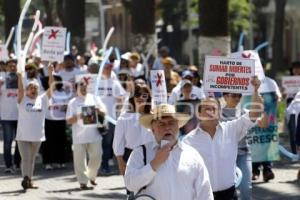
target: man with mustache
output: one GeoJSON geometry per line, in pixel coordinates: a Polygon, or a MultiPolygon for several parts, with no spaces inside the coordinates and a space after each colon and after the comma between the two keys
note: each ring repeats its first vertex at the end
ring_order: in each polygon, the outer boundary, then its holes
{"type": "Polygon", "coordinates": [[[140,123],[146,128],[150,128],[156,140],[134,149],[128,160],[124,178],[126,187],[131,191],[145,195],[151,195],[154,199],[173,200],[213,200],[212,191],[209,180],[207,170],[201,157],[196,150],[187,145],[181,143],[178,139],[179,128],[185,125],[190,118],[188,114],[176,113],[174,105],[162,104],[153,109],[151,114],[145,114],[140,117],[140,123]]]}

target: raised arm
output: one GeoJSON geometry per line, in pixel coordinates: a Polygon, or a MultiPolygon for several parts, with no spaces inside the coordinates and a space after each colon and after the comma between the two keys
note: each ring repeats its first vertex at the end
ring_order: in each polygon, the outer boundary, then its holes
{"type": "Polygon", "coordinates": [[[255,122],[260,116],[263,111],[263,101],[261,97],[259,96],[258,89],[260,86],[260,81],[255,75],[251,81],[251,83],[254,87],[254,92],[252,96],[251,108],[249,114],[249,118],[250,116],[251,121],[255,122]]]}
{"type": "Polygon", "coordinates": [[[53,74],[54,68],[52,64],[50,66],[49,64],[48,70],[49,78],[48,83],[49,87],[47,91],[47,94],[48,98],[51,98],[53,92],[54,86],[54,79],[53,74]]]}
{"type": "Polygon", "coordinates": [[[23,78],[21,73],[17,72],[18,82],[18,95],[17,102],[20,103],[21,103],[22,100],[25,94],[23,93],[25,93],[24,88],[23,82],[23,78]]]}

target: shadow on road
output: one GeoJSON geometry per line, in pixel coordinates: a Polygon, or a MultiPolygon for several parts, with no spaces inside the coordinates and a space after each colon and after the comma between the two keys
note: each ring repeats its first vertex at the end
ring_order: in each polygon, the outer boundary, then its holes
{"type": "Polygon", "coordinates": [[[115,192],[111,193],[103,194],[97,194],[93,193],[89,194],[85,194],[82,196],[90,197],[88,198],[104,199],[118,199],[118,200],[122,199],[126,199],[126,195],[124,194],[119,193],[115,192]]]}
{"type": "Polygon", "coordinates": [[[11,191],[0,192],[0,196],[3,195],[15,196],[19,196],[25,193],[26,193],[26,191],[22,189],[21,190],[17,190],[11,191]]]}
{"type": "MultiPolygon", "coordinates": [[[[280,192],[277,192],[273,190],[267,189],[269,188],[264,188],[263,185],[267,183],[263,182],[255,182],[257,183],[253,183],[253,200],[299,200],[300,198],[300,192],[297,194],[292,194],[280,192]]],[[[300,182],[296,180],[294,181],[281,182],[281,183],[288,184],[290,185],[287,187],[295,187],[297,191],[298,190],[300,189],[300,182]]],[[[278,186],[280,184],[279,182],[278,186]]]]}
{"type": "Polygon", "coordinates": [[[84,190],[82,190],[78,187],[74,188],[60,190],[55,190],[45,191],[48,193],[67,193],[71,194],[73,192],[80,192],[84,190]]]}

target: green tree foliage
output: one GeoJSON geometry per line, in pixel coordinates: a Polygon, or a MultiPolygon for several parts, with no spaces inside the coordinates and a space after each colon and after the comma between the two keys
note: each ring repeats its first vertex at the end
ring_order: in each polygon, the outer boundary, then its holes
{"type": "Polygon", "coordinates": [[[251,1],[247,0],[229,0],[229,27],[230,33],[232,38],[237,38],[240,33],[242,30],[245,31],[249,30],[250,24],[250,16],[252,12],[254,9],[254,5],[249,2],[251,1]]]}
{"type": "MultiPolygon", "coordinates": [[[[233,39],[237,38],[242,30],[245,31],[249,30],[250,24],[250,16],[252,12],[253,12],[255,7],[253,3],[250,3],[250,0],[229,0],[228,2],[229,22],[229,28],[230,34],[233,39]]],[[[201,0],[191,0],[191,11],[194,12],[199,13],[199,5],[201,0]]],[[[199,25],[199,18],[197,19],[190,19],[192,20],[191,24],[195,24],[195,20],[199,25]]],[[[265,0],[258,0],[260,2],[265,2],[265,0]]]]}

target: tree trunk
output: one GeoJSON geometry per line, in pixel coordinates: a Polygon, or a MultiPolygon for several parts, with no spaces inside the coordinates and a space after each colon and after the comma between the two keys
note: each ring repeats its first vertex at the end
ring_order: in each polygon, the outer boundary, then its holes
{"type": "Polygon", "coordinates": [[[52,11],[52,7],[49,1],[50,0],[43,0],[46,14],[47,18],[46,16],[45,25],[48,26],[52,26],[53,24],[53,18],[52,11]]]}
{"type": "Polygon", "coordinates": [[[276,10],[275,13],[275,23],[274,32],[272,57],[272,68],[270,72],[270,76],[273,78],[275,77],[276,73],[280,68],[284,67],[283,47],[283,35],[284,27],[285,11],[285,7],[287,0],[276,0],[275,3],[276,10]]]}
{"type": "MultiPolygon", "coordinates": [[[[20,13],[20,0],[4,0],[3,11],[4,9],[5,25],[5,38],[7,38],[9,34],[12,27],[16,25],[17,25],[19,19],[20,13]]],[[[10,44],[9,48],[11,46],[10,44]]]]}
{"type": "Polygon", "coordinates": [[[64,24],[68,31],[70,31],[72,36],[71,41],[72,39],[72,44],[76,45],[77,46],[80,53],[83,53],[85,50],[84,38],[85,36],[85,0],[77,0],[75,4],[73,0],[65,0],[65,9],[64,7],[65,15],[65,24],[64,24]]]}
{"type": "Polygon", "coordinates": [[[199,63],[200,67],[204,67],[205,55],[228,55],[230,52],[230,38],[228,30],[228,0],[200,0],[199,3],[200,34],[199,41],[199,63]]]}
{"type": "Polygon", "coordinates": [[[155,1],[153,0],[132,0],[131,7],[132,13],[131,11],[132,19],[132,40],[133,50],[146,54],[152,44],[153,44],[155,36],[154,37],[155,29],[155,1]]]}
{"type": "Polygon", "coordinates": [[[64,0],[56,0],[56,10],[59,21],[59,23],[62,27],[63,25],[64,27],[65,23],[64,17],[65,19],[64,12],[64,0]]]}

